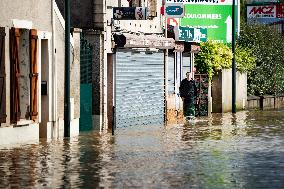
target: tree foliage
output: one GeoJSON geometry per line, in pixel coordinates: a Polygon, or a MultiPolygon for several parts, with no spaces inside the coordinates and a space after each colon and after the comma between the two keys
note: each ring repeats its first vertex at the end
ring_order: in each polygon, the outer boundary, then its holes
{"type": "Polygon", "coordinates": [[[276,95],[284,91],[284,63],[283,59],[284,49],[284,39],[276,30],[264,25],[242,25],[241,28],[240,36],[237,43],[242,46],[251,49],[256,58],[256,67],[253,71],[248,74],[248,93],[252,95],[258,95],[267,94],[276,95]]]}
{"type": "MultiPolygon", "coordinates": [[[[232,64],[232,53],[231,49],[228,45],[220,43],[216,43],[211,41],[206,41],[208,42],[201,43],[200,46],[201,50],[195,57],[195,64],[197,68],[200,73],[206,73],[209,75],[209,79],[211,80],[214,73],[219,71],[219,70],[231,68],[232,64]]],[[[250,72],[255,66],[255,58],[252,50],[246,47],[240,46],[242,45],[237,45],[236,50],[236,56],[237,69],[241,72],[250,72]]]]}

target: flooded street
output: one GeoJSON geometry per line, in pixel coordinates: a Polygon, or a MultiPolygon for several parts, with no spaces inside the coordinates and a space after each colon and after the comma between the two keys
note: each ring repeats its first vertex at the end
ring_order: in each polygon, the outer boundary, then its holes
{"type": "Polygon", "coordinates": [[[47,142],[42,141],[37,144],[32,144],[10,148],[0,148],[0,188],[11,187],[24,188],[150,188],[284,188],[284,111],[277,111],[264,111],[238,112],[235,116],[229,113],[223,114],[215,114],[210,118],[197,119],[196,123],[161,126],[141,126],[121,129],[117,129],[114,136],[92,132],[81,133],[79,137],[68,140],[59,140],[47,142]]]}

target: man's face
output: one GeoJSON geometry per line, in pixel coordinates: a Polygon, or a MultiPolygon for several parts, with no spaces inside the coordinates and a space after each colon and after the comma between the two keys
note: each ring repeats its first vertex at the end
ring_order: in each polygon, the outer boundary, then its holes
{"type": "Polygon", "coordinates": [[[192,77],[191,76],[191,73],[187,72],[186,75],[186,77],[189,81],[192,77]]]}

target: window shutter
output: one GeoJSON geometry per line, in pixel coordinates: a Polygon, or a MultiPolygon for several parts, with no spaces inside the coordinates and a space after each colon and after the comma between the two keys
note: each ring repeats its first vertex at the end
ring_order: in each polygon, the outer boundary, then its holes
{"type": "Polygon", "coordinates": [[[20,73],[19,60],[19,47],[20,33],[20,29],[16,28],[11,28],[10,31],[10,58],[11,76],[10,87],[11,89],[10,94],[11,110],[11,123],[15,123],[20,120],[20,113],[21,115],[20,109],[19,82],[20,73]]]}
{"type": "Polygon", "coordinates": [[[35,121],[36,117],[37,119],[38,112],[38,108],[37,103],[38,105],[37,93],[38,89],[37,85],[38,79],[38,60],[37,62],[38,56],[37,58],[38,50],[38,39],[37,30],[31,28],[30,33],[30,76],[31,93],[30,100],[31,104],[30,105],[30,119],[35,121]]]}
{"type": "Polygon", "coordinates": [[[6,122],[6,116],[7,118],[6,111],[6,82],[5,65],[5,35],[6,37],[5,31],[5,27],[0,27],[0,124],[6,122]]]}

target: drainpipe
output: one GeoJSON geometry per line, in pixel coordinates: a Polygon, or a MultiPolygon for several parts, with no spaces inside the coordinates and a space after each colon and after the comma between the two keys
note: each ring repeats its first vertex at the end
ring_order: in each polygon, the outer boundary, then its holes
{"type": "MultiPolygon", "coordinates": [[[[164,86],[165,90],[165,112],[164,110],[165,114],[165,124],[167,120],[167,110],[168,94],[168,49],[165,49],[164,54],[164,80],[165,88],[164,86]]],[[[167,38],[167,19],[165,16],[165,38],[167,38]]]]}
{"type": "Polygon", "coordinates": [[[65,0],[65,83],[64,102],[64,137],[70,137],[70,0],[65,0]]]}

